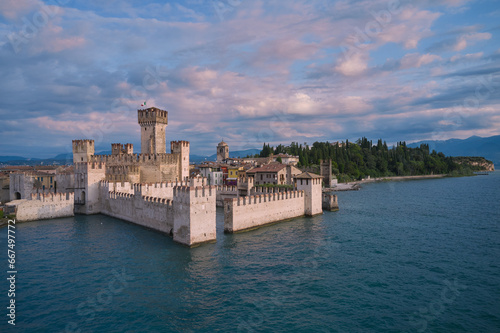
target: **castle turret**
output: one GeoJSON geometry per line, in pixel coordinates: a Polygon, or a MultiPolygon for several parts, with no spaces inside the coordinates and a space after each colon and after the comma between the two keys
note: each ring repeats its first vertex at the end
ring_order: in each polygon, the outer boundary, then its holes
{"type": "Polygon", "coordinates": [[[166,135],[165,131],[168,123],[168,112],[154,107],[146,109],[138,110],[138,121],[141,127],[141,154],[166,154],[166,135]]]}
{"type": "Polygon", "coordinates": [[[133,144],[128,143],[128,144],[113,143],[112,146],[112,155],[129,154],[133,154],[133,144]]]}
{"type": "Polygon", "coordinates": [[[331,187],[332,185],[332,161],[330,160],[325,161],[321,160],[320,161],[320,173],[323,178],[324,183],[326,188],[327,187],[331,187]]]}
{"type": "Polygon", "coordinates": [[[217,149],[217,162],[221,162],[224,160],[229,158],[229,151],[228,144],[223,141],[222,141],[218,144],[217,149]]]}
{"type": "Polygon", "coordinates": [[[173,234],[174,241],[190,246],[206,242],[216,241],[216,191],[215,186],[203,186],[191,187],[175,186],[173,194],[174,223],[173,234]]]}
{"type": "Polygon", "coordinates": [[[74,140],[72,141],[73,147],[73,163],[82,162],[89,162],[90,160],[90,156],[94,155],[95,151],[94,140],[74,140]]]}
{"type": "Polygon", "coordinates": [[[180,162],[179,168],[180,180],[184,181],[189,178],[189,163],[190,143],[187,141],[171,141],[171,154],[180,154],[179,164],[180,162]]]}
{"type": "Polygon", "coordinates": [[[100,186],[100,181],[105,179],[106,169],[105,163],[94,163],[78,162],[74,164],[75,176],[75,188],[74,190],[75,212],[85,214],[95,214],[100,213],[101,209],[100,186]]]}
{"type": "Polygon", "coordinates": [[[300,191],[304,191],[305,197],[305,215],[309,216],[313,216],[318,214],[322,214],[322,176],[313,173],[307,172],[302,173],[302,174],[295,176],[295,183],[296,189],[300,191]]]}

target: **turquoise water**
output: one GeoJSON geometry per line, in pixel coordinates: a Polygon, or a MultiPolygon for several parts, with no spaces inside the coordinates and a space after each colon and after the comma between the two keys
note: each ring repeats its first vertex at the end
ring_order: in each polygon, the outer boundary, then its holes
{"type": "MultiPolygon", "coordinates": [[[[360,191],[339,193],[340,211],[312,218],[303,218],[236,235],[223,235],[222,211],[218,211],[218,242],[191,249],[175,244],[170,237],[102,215],[87,216],[27,223],[17,226],[16,328],[7,324],[6,309],[1,317],[0,331],[9,332],[278,332],[500,332],[500,172],[488,176],[367,184],[360,191]]],[[[4,257],[0,266],[7,278],[7,228],[0,229],[0,247],[4,257]]],[[[4,282],[1,300],[6,308],[8,283],[4,282]]]]}

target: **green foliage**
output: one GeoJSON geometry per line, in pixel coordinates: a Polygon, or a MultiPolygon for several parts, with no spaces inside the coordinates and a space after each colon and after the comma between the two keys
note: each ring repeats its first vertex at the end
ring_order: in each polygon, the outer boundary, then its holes
{"type": "Polygon", "coordinates": [[[269,157],[273,152],[273,150],[268,143],[267,145],[264,143],[262,151],[261,151],[259,156],[262,157],[269,157]]]}
{"type": "Polygon", "coordinates": [[[283,163],[282,160],[281,156],[280,158],[279,156],[276,160],[277,162],[282,163],[283,163]]]}
{"type": "Polygon", "coordinates": [[[344,145],[334,144],[327,142],[314,142],[312,146],[304,145],[294,142],[287,146],[279,145],[274,149],[265,143],[260,155],[261,157],[269,156],[271,152],[277,153],[286,153],[299,157],[299,167],[308,167],[319,164],[320,160],[332,160],[332,171],[337,177],[340,182],[355,180],[367,177],[404,176],[437,174],[466,175],[470,173],[471,169],[469,165],[457,163],[452,157],[446,157],[443,153],[431,152],[428,145],[424,144],[417,148],[408,148],[405,142],[398,142],[395,147],[389,148],[386,142],[379,139],[376,144],[363,137],[354,143],[347,141],[344,145]]]}

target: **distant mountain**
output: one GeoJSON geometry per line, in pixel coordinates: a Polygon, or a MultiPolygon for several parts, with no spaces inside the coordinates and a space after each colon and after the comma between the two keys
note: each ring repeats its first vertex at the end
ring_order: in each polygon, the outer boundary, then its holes
{"type": "MultiPolygon", "coordinates": [[[[248,150],[234,151],[230,151],[229,156],[232,158],[239,158],[237,157],[243,158],[249,155],[252,156],[256,154],[259,154],[261,150],[259,149],[246,149],[248,150]]],[[[192,154],[190,156],[190,162],[194,162],[197,163],[205,161],[215,161],[217,155],[215,154],[209,156],[205,156],[192,154]]]]}
{"type": "MultiPolygon", "coordinates": [[[[73,161],[73,153],[64,153],[63,154],[59,154],[52,158],[43,159],[37,158],[29,158],[17,156],[0,156],[0,164],[17,165],[50,165],[57,164],[55,165],[71,164],[73,161]]],[[[230,152],[230,157],[234,158],[239,157],[245,157],[249,155],[259,154],[261,149],[249,149],[246,150],[230,152]]],[[[190,162],[194,162],[197,163],[205,161],[216,161],[216,153],[210,156],[206,156],[191,154],[190,157],[190,162]]],[[[102,151],[95,153],[98,155],[110,155],[112,151],[102,151]]]]}
{"type": "Polygon", "coordinates": [[[443,141],[431,141],[433,140],[416,142],[408,145],[410,147],[418,147],[420,144],[425,143],[429,144],[430,150],[436,150],[450,156],[480,156],[492,161],[496,166],[500,165],[500,135],[482,138],[484,137],[473,136],[467,139],[451,139],[443,141]]]}
{"type": "Polygon", "coordinates": [[[0,162],[4,162],[16,160],[19,161],[23,160],[27,160],[26,158],[17,156],[0,156],[0,162]]]}
{"type": "Polygon", "coordinates": [[[71,153],[67,153],[63,154],[59,154],[56,156],[52,158],[55,159],[60,159],[58,160],[70,159],[72,160],[73,158],[73,154],[71,153]]]}

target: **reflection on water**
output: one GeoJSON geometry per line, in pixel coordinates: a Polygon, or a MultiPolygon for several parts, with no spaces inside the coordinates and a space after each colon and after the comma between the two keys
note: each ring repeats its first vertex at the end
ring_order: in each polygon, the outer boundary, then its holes
{"type": "MultiPolygon", "coordinates": [[[[310,218],[301,218],[243,233],[228,235],[223,234],[223,209],[217,211],[217,242],[191,249],[177,244],[168,236],[103,215],[87,216],[20,224],[16,233],[19,277],[17,298],[18,314],[17,332],[46,331],[56,332],[75,327],[85,332],[194,331],[334,331],[419,331],[425,318],[428,331],[495,331],[500,325],[500,281],[498,259],[500,252],[500,223],[499,198],[500,173],[487,176],[364,185],[362,191],[344,192],[339,195],[340,211],[310,218]],[[422,317],[420,312],[439,304],[439,296],[449,280],[465,286],[455,298],[430,316],[422,317]],[[104,298],[115,273],[124,271],[134,278],[121,291],[104,298]]],[[[2,247],[6,247],[6,228],[0,230],[2,247]]],[[[14,331],[1,322],[0,331],[14,331]]]]}

